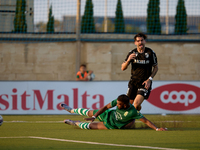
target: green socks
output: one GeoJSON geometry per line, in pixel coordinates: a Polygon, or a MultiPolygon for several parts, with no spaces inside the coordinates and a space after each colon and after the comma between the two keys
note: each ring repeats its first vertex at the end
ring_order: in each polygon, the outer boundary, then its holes
{"type": "MultiPolygon", "coordinates": [[[[82,115],[89,117],[88,114],[89,110],[87,109],[80,108],[76,109],[74,109],[71,111],[77,114],[82,115]]],[[[82,129],[91,129],[89,127],[90,123],[84,122],[80,122],[75,124],[80,127],[82,129]]]]}
{"type": "Polygon", "coordinates": [[[78,126],[82,129],[91,129],[89,127],[90,123],[82,122],[78,123],[75,124],[78,126]]]}
{"type": "Polygon", "coordinates": [[[88,115],[88,111],[90,110],[87,109],[80,108],[76,109],[73,109],[72,111],[77,114],[86,116],[90,117],[88,115]]]}

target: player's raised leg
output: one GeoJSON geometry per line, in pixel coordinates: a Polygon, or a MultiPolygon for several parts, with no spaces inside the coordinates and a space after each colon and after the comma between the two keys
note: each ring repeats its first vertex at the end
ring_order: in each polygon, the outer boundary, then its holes
{"type": "Polygon", "coordinates": [[[72,108],[67,105],[63,103],[61,103],[60,106],[61,108],[71,113],[73,112],[71,112],[72,108]]]}
{"type": "Polygon", "coordinates": [[[93,110],[92,110],[81,108],[74,109],[63,103],[61,104],[60,105],[61,108],[66,110],[67,111],[71,113],[75,113],[81,115],[87,116],[88,117],[92,117],[93,115],[93,110]]]}
{"type": "Polygon", "coordinates": [[[144,100],[144,97],[143,96],[138,94],[135,99],[134,102],[134,106],[139,112],[141,109],[141,105],[144,100]]]}

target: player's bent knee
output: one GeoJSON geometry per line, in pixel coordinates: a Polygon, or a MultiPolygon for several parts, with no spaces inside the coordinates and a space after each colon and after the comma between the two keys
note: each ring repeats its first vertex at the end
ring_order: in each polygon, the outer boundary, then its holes
{"type": "Polygon", "coordinates": [[[89,110],[88,112],[88,116],[91,117],[93,116],[93,110],[89,110]]]}
{"type": "Polygon", "coordinates": [[[142,106],[141,105],[137,106],[136,110],[137,109],[139,112],[141,110],[142,106]]]}
{"type": "Polygon", "coordinates": [[[134,107],[139,111],[141,110],[141,105],[136,103],[134,103],[134,107]]]}
{"type": "Polygon", "coordinates": [[[107,129],[103,123],[104,122],[100,122],[96,123],[92,122],[91,124],[90,122],[89,128],[92,129],[97,129],[102,130],[103,129],[107,129]]]}

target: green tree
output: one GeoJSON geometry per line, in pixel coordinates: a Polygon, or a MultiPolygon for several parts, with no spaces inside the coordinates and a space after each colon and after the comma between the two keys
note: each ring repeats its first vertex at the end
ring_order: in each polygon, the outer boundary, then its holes
{"type": "Polygon", "coordinates": [[[54,16],[52,14],[52,4],[49,10],[49,14],[48,17],[49,15],[48,19],[47,28],[46,28],[48,33],[53,33],[54,31],[54,16]]]}
{"type": "Polygon", "coordinates": [[[27,28],[26,17],[26,0],[17,0],[16,3],[16,10],[14,20],[14,32],[23,33],[27,32],[27,28]]]}
{"type": "MultiPolygon", "coordinates": [[[[46,32],[47,30],[47,23],[43,22],[39,22],[34,26],[36,27],[35,32],[46,32]]],[[[54,20],[54,32],[63,32],[63,22],[58,20],[54,20]]]]}
{"type": "Polygon", "coordinates": [[[117,5],[116,11],[115,14],[116,15],[115,18],[115,32],[118,33],[124,33],[125,31],[125,25],[124,20],[122,7],[121,0],[118,0],[117,5]]]}
{"type": "Polygon", "coordinates": [[[93,5],[92,0],[87,0],[86,2],[84,14],[82,18],[81,25],[81,33],[94,33],[95,31],[95,27],[93,13],[93,5]]]}
{"type": "Polygon", "coordinates": [[[149,0],[147,11],[147,32],[151,34],[161,34],[161,27],[159,15],[160,9],[159,4],[160,6],[160,0],[149,0]]]}
{"type": "Polygon", "coordinates": [[[175,21],[176,19],[175,28],[175,34],[183,34],[187,33],[187,17],[186,10],[184,2],[184,0],[179,0],[178,3],[177,8],[176,6],[176,10],[175,21]]]}

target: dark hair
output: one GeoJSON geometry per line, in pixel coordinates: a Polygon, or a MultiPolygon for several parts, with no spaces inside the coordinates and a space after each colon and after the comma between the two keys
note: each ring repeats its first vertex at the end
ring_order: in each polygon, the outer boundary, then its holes
{"type": "Polygon", "coordinates": [[[117,99],[119,101],[123,102],[125,104],[129,104],[129,100],[130,100],[128,96],[124,94],[120,95],[119,95],[117,99]]]}
{"type": "Polygon", "coordinates": [[[139,37],[144,37],[142,38],[147,39],[147,35],[146,35],[143,33],[139,33],[134,36],[134,41],[136,41],[136,38],[139,37]]]}
{"type": "Polygon", "coordinates": [[[80,67],[85,67],[86,69],[86,65],[85,64],[81,64],[80,67]]]}

